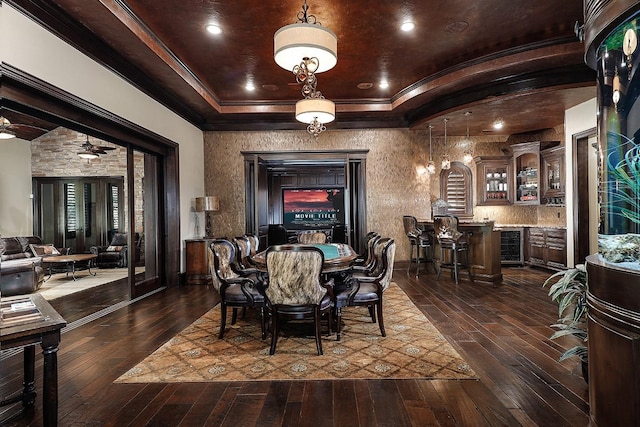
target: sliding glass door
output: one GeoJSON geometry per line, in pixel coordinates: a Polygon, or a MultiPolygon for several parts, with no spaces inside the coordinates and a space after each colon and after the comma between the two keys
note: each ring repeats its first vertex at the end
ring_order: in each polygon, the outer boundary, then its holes
{"type": "Polygon", "coordinates": [[[162,215],[160,207],[159,191],[160,176],[157,156],[129,148],[129,161],[132,165],[128,179],[129,186],[132,190],[129,196],[129,203],[133,208],[130,214],[134,240],[135,250],[130,253],[130,269],[129,276],[134,279],[131,282],[131,297],[134,298],[159,288],[162,286],[158,243],[161,241],[160,230],[160,219],[162,215]]]}

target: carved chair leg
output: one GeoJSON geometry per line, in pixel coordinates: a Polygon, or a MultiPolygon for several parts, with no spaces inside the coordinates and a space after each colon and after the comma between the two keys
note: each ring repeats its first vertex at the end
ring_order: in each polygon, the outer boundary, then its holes
{"type": "Polygon", "coordinates": [[[219,334],[218,338],[222,340],[224,333],[226,327],[227,309],[226,304],[222,302],[221,303],[221,321],[219,334]]]}
{"type": "Polygon", "coordinates": [[[458,251],[456,247],[454,247],[453,252],[453,263],[454,279],[457,286],[458,283],[458,251]]]}
{"type": "Polygon", "coordinates": [[[279,324],[278,315],[276,310],[272,310],[271,323],[272,335],[271,340],[270,355],[273,355],[275,352],[278,336],[279,330],[279,324]]]}
{"type": "Polygon", "coordinates": [[[381,296],[379,300],[376,304],[378,320],[380,330],[383,337],[386,337],[386,332],[385,332],[383,315],[382,306],[382,298],[381,296]]]}
{"type": "Polygon", "coordinates": [[[236,322],[237,320],[238,309],[237,307],[233,307],[232,312],[232,318],[231,323],[233,326],[236,322]]]}
{"type": "Polygon", "coordinates": [[[314,316],[315,336],[318,355],[322,355],[323,353],[322,349],[321,334],[320,328],[321,318],[319,306],[316,306],[314,310],[314,316]]]}
{"type": "Polygon", "coordinates": [[[261,339],[264,340],[266,339],[266,328],[265,315],[265,311],[264,307],[260,307],[261,327],[261,339]]]}
{"type": "Polygon", "coordinates": [[[376,323],[376,317],[373,305],[369,305],[367,306],[369,313],[369,314],[372,320],[372,323],[376,323]]]}

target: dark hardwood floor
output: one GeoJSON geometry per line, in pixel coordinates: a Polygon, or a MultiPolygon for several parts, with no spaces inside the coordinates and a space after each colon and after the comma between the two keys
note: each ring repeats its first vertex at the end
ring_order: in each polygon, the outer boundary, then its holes
{"type": "MultiPolygon", "coordinates": [[[[571,343],[548,340],[557,312],[541,285],[551,273],[527,268],[503,268],[504,282],[497,286],[469,282],[464,275],[459,285],[444,275],[438,284],[433,273],[422,273],[419,279],[406,274],[406,264],[397,264],[393,279],[446,337],[478,374],[480,380],[367,380],[149,384],[113,384],[114,380],[212,307],[218,300],[210,288],[195,285],[165,290],[63,334],[59,357],[59,425],[64,426],[222,426],[294,426],[520,426],[588,426],[588,389],[574,360],[557,363],[559,356],[571,343]]],[[[5,397],[20,389],[22,373],[21,354],[4,359],[0,368],[0,396],[5,397]]],[[[39,394],[35,408],[6,419],[21,410],[19,405],[0,409],[0,424],[11,426],[41,426],[42,402],[39,394]]],[[[79,316],[72,304],[54,303],[62,315],[79,316]]],[[[41,372],[42,357],[38,354],[36,363],[38,392],[42,387],[41,372]]],[[[92,304],[103,305],[97,293],[92,304]]]]}

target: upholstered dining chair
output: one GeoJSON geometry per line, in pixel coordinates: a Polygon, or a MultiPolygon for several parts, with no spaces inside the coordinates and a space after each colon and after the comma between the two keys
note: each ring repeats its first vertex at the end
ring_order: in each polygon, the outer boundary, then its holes
{"type": "Polygon", "coordinates": [[[226,328],[227,308],[232,307],[232,319],[231,324],[235,324],[237,320],[237,312],[238,308],[256,307],[260,310],[262,339],[266,338],[265,314],[264,310],[265,304],[264,297],[259,291],[254,280],[250,278],[241,276],[232,268],[236,262],[236,250],[233,243],[225,239],[215,239],[210,243],[209,258],[210,256],[211,273],[213,285],[220,295],[221,321],[218,338],[222,339],[226,328]]]}
{"type": "Polygon", "coordinates": [[[258,236],[259,235],[251,234],[245,234],[245,237],[249,240],[250,246],[250,257],[254,256],[259,250],[260,240],[258,236]]]}
{"type": "Polygon", "coordinates": [[[458,284],[458,271],[463,268],[467,270],[470,280],[473,281],[471,270],[469,263],[469,253],[468,234],[458,231],[458,218],[452,215],[434,216],[434,231],[440,247],[440,254],[439,267],[437,275],[437,281],[439,279],[443,268],[451,269],[454,277],[455,283],[458,284]]]}
{"type": "Polygon", "coordinates": [[[298,234],[297,237],[298,243],[305,244],[323,244],[328,242],[328,238],[327,234],[321,231],[305,231],[298,234]]]}
{"type": "Polygon", "coordinates": [[[337,339],[340,340],[341,326],[342,317],[341,308],[349,306],[366,306],[369,310],[372,322],[376,323],[376,315],[382,337],[386,336],[384,325],[383,310],[383,294],[390,284],[393,272],[396,245],[394,240],[390,238],[383,238],[378,240],[374,246],[375,250],[375,256],[379,261],[380,268],[368,275],[354,275],[350,286],[346,286],[334,289],[334,295],[336,315],[336,329],[337,339]]]}
{"type": "Polygon", "coordinates": [[[354,262],[352,268],[352,272],[371,273],[374,269],[376,264],[376,260],[374,250],[375,244],[382,238],[379,234],[375,232],[369,232],[366,237],[366,242],[367,248],[365,254],[363,254],[363,257],[357,258],[354,262]]]}
{"type": "Polygon", "coordinates": [[[421,251],[423,251],[425,263],[432,263],[435,273],[436,271],[435,264],[433,260],[433,240],[430,235],[419,228],[417,220],[414,216],[408,215],[403,215],[403,222],[404,230],[410,244],[410,259],[407,270],[409,274],[412,263],[416,263],[416,277],[419,277],[419,272],[421,257],[421,251]]]}
{"type": "Polygon", "coordinates": [[[233,238],[233,242],[237,249],[236,263],[233,267],[239,275],[246,277],[250,275],[255,275],[257,271],[251,258],[253,241],[248,236],[244,235],[233,238]]]}
{"type": "Polygon", "coordinates": [[[280,327],[281,320],[286,319],[300,320],[307,319],[313,319],[316,344],[318,355],[322,355],[321,328],[321,316],[326,313],[329,319],[329,335],[331,331],[331,312],[333,296],[333,279],[325,281],[322,274],[322,268],[324,260],[323,252],[319,249],[311,246],[290,245],[270,246],[266,254],[267,272],[268,276],[267,283],[262,287],[271,317],[271,331],[272,335],[270,351],[271,356],[275,353],[280,327]]]}

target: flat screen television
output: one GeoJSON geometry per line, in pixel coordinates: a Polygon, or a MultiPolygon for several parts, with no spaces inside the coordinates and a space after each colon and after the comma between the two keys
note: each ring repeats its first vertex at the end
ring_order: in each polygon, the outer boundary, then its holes
{"type": "Polygon", "coordinates": [[[345,220],[344,209],[344,187],[307,187],[303,188],[282,188],[283,224],[287,229],[326,229],[338,224],[344,224],[345,220]]]}

